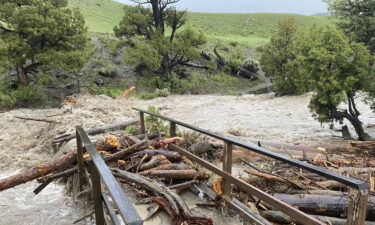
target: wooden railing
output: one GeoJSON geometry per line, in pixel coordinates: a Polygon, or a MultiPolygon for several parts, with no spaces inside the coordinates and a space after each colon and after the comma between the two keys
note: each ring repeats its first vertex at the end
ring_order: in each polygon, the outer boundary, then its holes
{"type": "Polygon", "coordinates": [[[79,179],[79,188],[81,192],[84,179],[84,175],[86,176],[92,189],[92,193],[95,211],[96,225],[106,225],[103,208],[103,202],[107,209],[112,223],[116,225],[120,225],[121,224],[111,203],[110,198],[113,200],[123,221],[127,225],[142,225],[143,221],[142,220],[128,198],[122,190],[121,187],[114,177],[104,161],[95,148],[87,134],[81,126],[76,126],[77,148],[78,173],[79,179]],[[89,153],[91,160],[89,164],[89,171],[86,170],[84,166],[83,153],[84,148],[89,153]],[[102,183],[106,190],[106,192],[102,190],[102,183]],[[91,177],[89,174],[90,170],[91,177]]]}
{"type": "MultiPolygon", "coordinates": [[[[245,149],[297,167],[320,175],[328,179],[334,180],[349,186],[349,203],[347,217],[347,225],[365,225],[368,197],[368,188],[365,182],[356,180],[352,178],[337,174],[325,169],[275,153],[266,149],[248,144],[216,133],[211,132],[165,116],[137,108],[132,108],[138,111],[140,115],[141,129],[142,133],[146,133],[144,114],[151,115],[170,122],[170,132],[171,136],[176,136],[176,126],[178,125],[218,139],[224,141],[223,164],[223,169],[220,169],[214,165],[179,147],[172,144],[170,148],[184,155],[191,160],[204,167],[223,178],[224,182],[224,200],[230,197],[230,184],[234,184],[244,191],[254,196],[292,217],[299,222],[305,225],[320,225],[324,224],[316,219],[281,201],[251,185],[231,175],[232,165],[232,150],[234,145],[241,147],[245,149]]],[[[232,206],[241,211],[240,207],[232,206]]],[[[249,216],[249,220],[255,221],[249,216]]]]}

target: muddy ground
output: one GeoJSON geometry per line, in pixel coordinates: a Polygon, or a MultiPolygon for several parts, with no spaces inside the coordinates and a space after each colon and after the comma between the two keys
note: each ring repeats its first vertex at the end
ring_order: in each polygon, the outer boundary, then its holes
{"type": "MultiPolygon", "coordinates": [[[[130,99],[112,99],[106,96],[93,96],[85,95],[78,98],[78,103],[71,105],[65,105],[59,109],[42,109],[38,110],[24,109],[19,109],[0,114],[0,124],[1,128],[0,139],[0,178],[13,174],[20,170],[37,164],[52,157],[54,153],[49,141],[58,134],[73,132],[76,125],[83,125],[85,129],[139,117],[136,111],[131,111],[131,107],[145,108],[149,105],[157,106],[163,114],[188,123],[216,132],[227,134],[240,131],[241,135],[240,139],[248,141],[261,140],[311,144],[320,143],[337,138],[338,133],[330,131],[327,125],[323,126],[312,118],[307,106],[309,101],[310,95],[275,98],[273,94],[265,94],[261,95],[229,96],[189,96],[173,96],[146,101],[130,99]],[[43,122],[26,121],[14,118],[14,116],[21,116],[37,118],[48,118],[60,122],[51,124],[43,122]]],[[[84,214],[82,207],[74,205],[71,199],[65,195],[64,186],[60,184],[53,184],[36,197],[31,191],[38,185],[32,182],[10,190],[0,192],[0,224],[69,224],[84,214]]],[[[362,114],[361,118],[369,134],[375,137],[375,115],[365,104],[360,103],[359,107],[362,114]]],[[[226,219],[218,217],[218,212],[206,211],[215,217],[215,224],[242,224],[236,219],[226,219]]],[[[153,220],[149,224],[166,224],[166,216],[162,215],[153,220]]],[[[189,205],[193,207],[195,201],[200,201],[187,194],[186,199],[191,199],[189,205]]],[[[145,210],[140,205],[139,211],[145,210]]]]}

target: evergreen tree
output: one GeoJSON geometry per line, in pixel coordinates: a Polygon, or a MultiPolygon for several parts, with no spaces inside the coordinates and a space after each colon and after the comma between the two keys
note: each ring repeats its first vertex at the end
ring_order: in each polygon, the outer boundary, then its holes
{"type": "Polygon", "coordinates": [[[67,0],[0,0],[0,43],[3,43],[0,49],[0,60],[3,62],[8,62],[17,73],[18,82],[25,87],[29,84],[29,73],[35,73],[38,68],[49,69],[53,68],[58,69],[74,70],[82,67],[85,59],[83,51],[87,40],[85,23],[83,17],[78,10],[71,10],[67,8],[67,0]]]}

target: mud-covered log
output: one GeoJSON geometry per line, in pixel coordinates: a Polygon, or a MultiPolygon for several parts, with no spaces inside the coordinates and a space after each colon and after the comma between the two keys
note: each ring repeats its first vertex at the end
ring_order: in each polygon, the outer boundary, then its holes
{"type": "MultiPolygon", "coordinates": [[[[274,222],[280,224],[291,224],[294,220],[289,216],[282,212],[269,210],[270,211],[261,211],[260,214],[266,219],[272,222],[274,222]]],[[[322,216],[316,215],[312,215],[312,217],[313,217],[324,223],[332,225],[346,225],[347,221],[346,219],[333,217],[322,216]]],[[[367,221],[366,220],[365,225],[375,225],[375,222],[367,221]]],[[[299,224],[301,223],[296,223],[299,224]]]]}
{"type": "Polygon", "coordinates": [[[51,173],[69,167],[72,163],[76,161],[77,151],[78,150],[74,150],[70,152],[50,161],[39,165],[35,167],[19,173],[4,179],[0,180],[0,191],[2,191],[16,186],[33,180],[51,173]]]}
{"type": "Polygon", "coordinates": [[[166,186],[148,178],[137,174],[127,172],[122,170],[116,169],[111,169],[115,177],[122,178],[127,182],[134,183],[141,186],[146,189],[155,193],[156,195],[161,196],[168,200],[168,206],[173,209],[173,211],[177,213],[173,219],[172,217],[172,221],[181,220],[175,224],[180,224],[185,221],[189,224],[194,225],[212,225],[212,218],[205,218],[194,216],[186,204],[177,193],[174,192],[166,186]]]}
{"type": "Polygon", "coordinates": [[[142,156],[147,155],[151,157],[151,156],[162,155],[166,157],[169,161],[174,162],[178,162],[182,161],[182,156],[179,154],[175,152],[163,150],[161,149],[154,150],[150,149],[146,149],[148,150],[145,150],[138,152],[132,155],[137,155],[142,156]]]}
{"type": "Polygon", "coordinates": [[[274,222],[280,224],[291,224],[293,221],[293,219],[289,216],[284,213],[279,211],[274,211],[271,210],[267,211],[260,211],[260,214],[261,216],[269,221],[274,222]]]}
{"type": "Polygon", "coordinates": [[[189,169],[187,170],[150,170],[139,173],[144,176],[159,177],[168,178],[178,180],[184,180],[199,179],[197,180],[207,179],[211,176],[203,172],[195,170],[196,169],[189,169]]]}
{"type": "Polygon", "coordinates": [[[184,163],[171,163],[173,164],[169,164],[161,165],[157,167],[150,169],[151,170],[184,170],[189,169],[189,165],[188,165],[184,163]]]}
{"type": "MultiPolygon", "coordinates": [[[[299,208],[302,211],[310,214],[337,217],[341,217],[347,213],[348,209],[349,202],[347,196],[332,196],[310,195],[295,195],[279,194],[275,194],[274,197],[281,200],[286,203],[299,208]]],[[[367,220],[371,220],[371,221],[375,220],[375,197],[370,197],[368,201],[367,214],[367,220]]]]}
{"type": "Polygon", "coordinates": [[[167,164],[171,164],[171,163],[165,156],[161,155],[156,155],[151,158],[150,161],[143,164],[139,167],[140,172],[141,171],[145,170],[149,170],[150,169],[158,166],[167,164]]]}

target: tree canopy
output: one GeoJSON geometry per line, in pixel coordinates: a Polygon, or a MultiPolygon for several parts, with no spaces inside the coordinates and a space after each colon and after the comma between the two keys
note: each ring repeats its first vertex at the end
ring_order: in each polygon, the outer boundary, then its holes
{"type": "Polygon", "coordinates": [[[329,8],[333,13],[333,14],[339,18],[338,26],[354,41],[361,42],[368,46],[372,53],[375,53],[375,0],[323,0],[329,4],[329,8]]]}
{"type": "Polygon", "coordinates": [[[135,0],[133,1],[140,4],[137,6],[124,6],[124,16],[119,25],[114,27],[115,35],[119,38],[125,37],[128,38],[142,37],[143,39],[134,40],[134,47],[128,51],[125,57],[126,61],[135,65],[139,68],[145,67],[153,71],[158,71],[164,74],[168,74],[175,66],[184,64],[199,56],[196,48],[205,43],[207,39],[201,34],[189,29],[179,30],[186,22],[186,11],[178,11],[175,7],[168,6],[179,1],[175,0],[149,0],[139,1],[135,0]],[[143,7],[146,3],[152,6],[149,8],[143,7]]]}
{"type": "Polygon", "coordinates": [[[288,94],[300,94],[305,92],[310,88],[306,80],[300,72],[295,60],[297,56],[296,48],[298,36],[299,34],[296,22],[292,19],[288,19],[280,22],[276,34],[271,37],[270,42],[261,49],[261,57],[260,62],[263,70],[270,79],[273,84],[273,90],[277,92],[281,95],[288,94]]]}
{"type": "Polygon", "coordinates": [[[9,62],[12,67],[17,73],[18,80],[20,84],[25,86],[29,84],[28,73],[35,73],[36,69],[40,68],[47,69],[52,68],[72,70],[82,67],[85,60],[83,52],[87,39],[84,19],[78,10],[71,10],[67,8],[67,0],[0,0],[0,41],[5,43],[0,49],[0,60],[9,62]]]}

